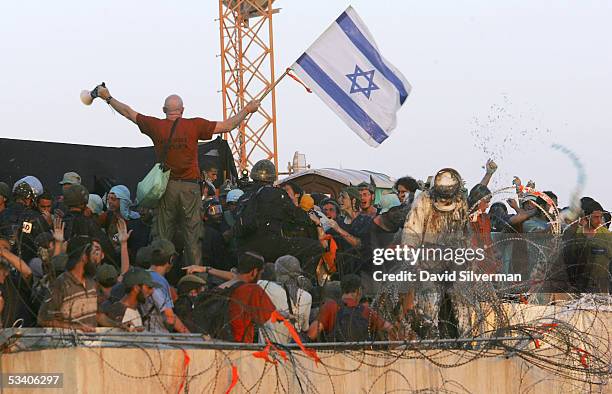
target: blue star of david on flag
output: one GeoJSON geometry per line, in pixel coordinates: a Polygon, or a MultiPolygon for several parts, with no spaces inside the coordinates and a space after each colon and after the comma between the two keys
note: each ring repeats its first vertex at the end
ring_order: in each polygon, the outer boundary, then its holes
{"type": "Polygon", "coordinates": [[[350,94],[362,92],[369,100],[372,90],[376,90],[380,88],[374,83],[373,79],[375,70],[368,71],[364,71],[356,64],[354,73],[345,75],[352,83],[350,90],[350,94]],[[359,77],[363,77],[367,81],[368,85],[367,87],[361,87],[358,82],[359,77]]]}

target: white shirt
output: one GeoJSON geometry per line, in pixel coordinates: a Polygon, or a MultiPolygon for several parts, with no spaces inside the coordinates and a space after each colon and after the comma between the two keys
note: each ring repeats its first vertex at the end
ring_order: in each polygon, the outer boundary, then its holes
{"type": "Polygon", "coordinates": [[[130,323],[135,327],[141,327],[143,326],[140,313],[139,314],[138,310],[127,307],[125,311],[125,313],[122,320],[122,323],[130,323]]]}
{"type": "MultiPolygon", "coordinates": [[[[298,332],[307,330],[309,326],[309,321],[312,302],[312,295],[303,289],[298,289],[296,302],[291,301],[293,314],[296,318],[294,325],[298,332]]],[[[263,288],[275,306],[277,311],[284,316],[289,315],[289,308],[287,302],[287,296],[283,287],[277,283],[264,280],[259,280],[258,285],[263,288]]],[[[292,339],[287,328],[282,322],[278,323],[272,323],[269,321],[264,324],[265,335],[260,335],[260,342],[265,343],[266,336],[273,342],[284,344],[289,343],[292,339]]]]}

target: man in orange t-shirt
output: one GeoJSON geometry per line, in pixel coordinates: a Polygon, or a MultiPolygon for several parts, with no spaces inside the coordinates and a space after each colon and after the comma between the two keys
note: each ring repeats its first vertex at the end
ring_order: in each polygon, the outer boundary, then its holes
{"type": "Polygon", "coordinates": [[[201,249],[199,245],[202,229],[200,214],[201,194],[200,185],[201,179],[198,161],[198,140],[210,140],[213,134],[229,132],[239,125],[249,113],[256,112],[259,107],[259,101],[254,100],[234,116],[224,121],[215,122],[200,118],[182,118],[184,109],[182,99],[177,95],[167,96],[163,109],[166,118],[160,119],[140,114],[125,104],[113,98],[106,87],[98,86],[98,96],[104,100],[114,109],[128,119],[137,124],[141,132],[152,139],[158,160],[170,135],[173,124],[177,121],[175,132],[170,143],[165,163],[170,169],[170,179],[165,193],[160,202],[153,232],[154,237],[173,240],[179,223],[182,227],[185,247],[185,261],[186,265],[201,264],[201,249]]]}

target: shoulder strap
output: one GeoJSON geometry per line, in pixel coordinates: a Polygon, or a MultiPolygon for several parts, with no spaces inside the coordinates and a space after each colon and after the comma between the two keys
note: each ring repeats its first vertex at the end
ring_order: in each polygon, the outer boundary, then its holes
{"type": "Polygon", "coordinates": [[[294,315],[293,311],[292,304],[288,289],[286,285],[284,284],[283,283],[283,288],[285,292],[288,306],[289,310],[290,315],[294,315]]]}
{"type": "Polygon", "coordinates": [[[176,129],[176,127],[180,118],[177,118],[174,122],[172,126],[170,134],[168,139],[164,145],[163,149],[162,154],[159,161],[162,167],[165,169],[166,167],[165,161],[167,156],[170,144],[171,141],[176,129]]]}

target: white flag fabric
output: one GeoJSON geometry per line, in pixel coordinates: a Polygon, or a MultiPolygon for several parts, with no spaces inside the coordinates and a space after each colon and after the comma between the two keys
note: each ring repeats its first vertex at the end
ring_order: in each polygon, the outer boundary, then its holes
{"type": "Polygon", "coordinates": [[[387,138],[396,125],[396,114],[410,93],[411,86],[402,74],[381,56],[372,36],[353,8],[349,6],[323,34],[319,37],[293,65],[293,69],[332,110],[356,133],[369,145],[376,147],[387,138]]]}

